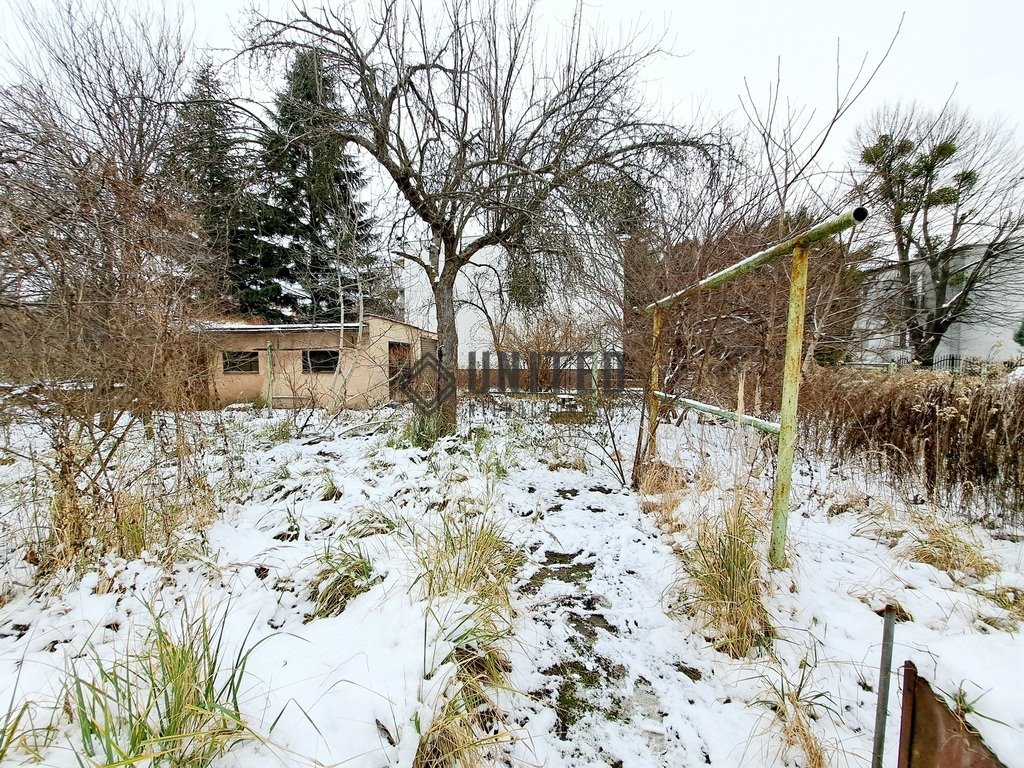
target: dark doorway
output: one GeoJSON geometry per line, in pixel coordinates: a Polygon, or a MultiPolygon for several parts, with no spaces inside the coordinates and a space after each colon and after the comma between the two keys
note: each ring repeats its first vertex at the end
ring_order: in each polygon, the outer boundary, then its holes
{"type": "Polygon", "coordinates": [[[388,346],[389,358],[389,397],[395,401],[403,401],[407,399],[403,391],[403,387],[409,379],[411,364],[411,347],[409,343],[389,342],[388,346]]]}

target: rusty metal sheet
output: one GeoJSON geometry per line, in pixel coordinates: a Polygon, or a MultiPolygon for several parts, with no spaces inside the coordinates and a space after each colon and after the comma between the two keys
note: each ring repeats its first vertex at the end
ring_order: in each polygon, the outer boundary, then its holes
{"type": "Polygon", "coordinates": [[[898,768],[1007,768],[984,743],[978,733],[967,726],[932,689],[926,680],[918,676],[916,666],[908,660],[904,666],[904,684],[898,768]]]}

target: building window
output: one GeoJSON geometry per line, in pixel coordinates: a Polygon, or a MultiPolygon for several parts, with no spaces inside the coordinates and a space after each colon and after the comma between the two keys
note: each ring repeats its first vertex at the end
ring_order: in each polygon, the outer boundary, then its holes
{"type": "Polygon", "coordinates": [[[311,350],[302,352],[302,365],[304,373],[335,373],[338,367],[340,360],[340,352],[336,350],[311,350]]]}
{"type": "Polygon", "coordinates": [[[420,358],[431,356],[436,359],[437,358],[438,344],[438,340],[423,337],[420,341],[420,358]]]}
{"type": "Polygon", "coordinates": [[[222,353],[223,359],[223,370],[225,374],[259,374],[259,352],[253,351],[225,351],[222,353]]]}

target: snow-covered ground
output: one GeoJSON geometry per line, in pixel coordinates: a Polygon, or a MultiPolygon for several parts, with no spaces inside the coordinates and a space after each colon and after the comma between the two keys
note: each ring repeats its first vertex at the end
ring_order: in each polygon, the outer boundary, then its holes
{"type": "MultiPolygon", "coordinates": [[[[234,740],[215,766],[340,765],[371,768],[412,765],[422,736],[453,691],[454,657],[479,605],[474,595],[430,587],[428,546],[453,519],[485,521],[523,555],[511,585],[511,611],[503,642],[509,663],[507,689],[491,692],[502,713],[495,717],[487,759],[494,764],[541,766],[649,766],[807,764],[798,750],[784,748],[780,725],[768,704],[774,691],[798,689],[832,765],[869,765],[884,605],[900,604],[885,763],[894,766],[899,728],[898,668],[909,658],[937,689],[973,702],[967,717],[1009,768],[1024,768],[1024,642],[1005,611],[980,593],[1002,587],[1024,588],[1024,539],[1011,530],[974,532],[1001,569],[984,580],[911,561],[904,554],[916,531],[908,496],[863,476],[857,469],[804,458],[798,465],[789,538],[789,567],[768,576],[767,608],[777,632],[770,648],[740,660],[715,649],[714,632],[677,607],[687,588],[680,565],[698,519],[721,514],[721,501],[743,483],[756,498],[770,490],[770,462],[732,428],[692,421],[661,429],[661,456],[693,478],[681,491],[673,532],[663,531],[608,468],[609,443],[583,436],[581,427],[524,421],[497,410],[466,416],[461,435],[424,450],[404,445],[397,435],[404,413],[315,418],[298,437],[280,440],[273,427],[289,416],[240,410],[224,413],[224,430],[212,431],[204,461],[219,503],[219,517],[170,564],[153,552],[131,562],[111,557],[61,589],[34,586],[13,519],[29,468],[22,460],[0,467],[6,560],[2,570],[7,601],[0,609],[0,717],[29,703],[3,764],[84,765],[104,763],[87,753],[67,684],[76,674],[83,680],[102,663],[148,653],[149,626],[203,613],[221,621],[228,655],[249,651],[238,707],[252,737],[234,740]],[[352,546],[372,564],[372,573],[338,616],[315,617],[315,581],[326,552],[352,546]]],[[[625,419],[612,452],[631,457],[635,426],[625,419]]],[[[29,430],[19,440],[42,440],[29,430]]]]}

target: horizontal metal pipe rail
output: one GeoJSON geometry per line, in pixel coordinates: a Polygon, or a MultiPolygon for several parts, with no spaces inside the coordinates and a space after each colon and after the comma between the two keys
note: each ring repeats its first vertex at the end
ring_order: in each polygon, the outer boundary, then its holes
{"type": "Polygon", "coordinates": [[[809,229],[783,242],[748,257],[705,278],[679,291],[657,300],[642,308],[646,314],[657,308],[666,308],[683,299],[694,295],[703,290],[720,285],[736,277],[751,271],[780,257],[789,255],[798,247],[806,247],[839,233],[865,220],[868,216],[868,210],[863,207],[857,207],[843,215],[809,229]]]}
{"type": "Polygon", "coordinates": [[[752,427],[764,432],[778,435],[780,431],[780,424],[723,409],[713,405],[675,395],[658,391],[654,393],[656,398],[674,404],[682,405],[684,407],[752,427]]]}

